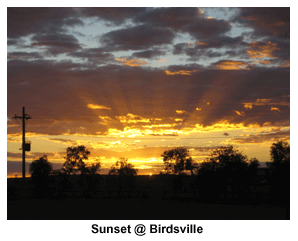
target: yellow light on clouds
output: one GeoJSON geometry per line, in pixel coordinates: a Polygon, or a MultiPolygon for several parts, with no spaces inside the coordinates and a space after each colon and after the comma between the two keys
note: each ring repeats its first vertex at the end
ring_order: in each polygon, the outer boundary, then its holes
{"type": "Polygon", "coordinates": [[[101,109],[112,110],[110,109],[112,108],[108,107],[102,105],[88,104],[87,107],[91,109],[101,109]]]}

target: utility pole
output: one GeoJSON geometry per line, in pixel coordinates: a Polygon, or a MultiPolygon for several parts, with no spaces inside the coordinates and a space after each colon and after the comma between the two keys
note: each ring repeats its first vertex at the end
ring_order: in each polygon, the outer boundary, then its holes
{"type": "Polygon", "coordinates": [[[22,178],[25,179],[25,153],[26,149],[28,151],[30,150],[30,146],[28,150],[27,147],[25,144],[26,144],[25,139],[25,120],[30,119],[32,118],[29,115],[25,114],[25,107],[23,107],[23,111],[22,116],[17,116],[16,114],[13,118],[15,119],[20,118],[18,119],[22,119],[23,132],[22,133],[22,178]]]}

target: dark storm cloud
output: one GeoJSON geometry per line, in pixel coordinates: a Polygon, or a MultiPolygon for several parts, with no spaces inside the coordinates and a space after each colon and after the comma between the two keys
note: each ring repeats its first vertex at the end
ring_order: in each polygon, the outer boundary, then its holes
{"type": "Polygon", "coordinates": [[[47,48],[47,50],[51,55],[55,55],[63,53],[67,53],[82,49],[82,48],[78,41],[74,36],[67,34],[39,34],[34,36],[31,38],[32,44],[30,45],[34,47],[39,46],[47,48]]]}
{"type": "Polygon", "coordinates": [[[180,54],[178,55],[184,54],[192,58],[187,60],[194,61],[198,60],[202,57],[209,58],[220,57],[226,55],[231,55],[227,52],[219,52],[221,48],[239,49],[239,47],[244,47],[248,44],[243,41],[244,37],[242,36],[235,37],[223,36],[217,36],[205,42],[181,43],[177,44],[173,46],[173,54],[176,55],[180,54]],[[212,48],[214,50],[206,50],[212,48]]]}
{"type": "Polygon", "coordinates": [[[136,16],[133,20],[140,23],[147,23],[164,28],[170,28],[176,31],[188,33],[193,37],[197,39],[207,39],[225,33],[231,29],[231,25],[227,21],[223,20],[213,19],[208,19],[199,8],[155,8],[147,11],[136,16]]]}
{"type": "Polygon", "coordinates": [[[138,14],[146,11],[146,8],[132,7],[127,7],[123,8],[119,7],[108,8],[104,7],[99,7],[97,8],[78,8],[78,9],[83,17],[96,17],[99,19],[106,21],[115,25],[119,25],[124,24],[126,20],[131,18],[138,14]]]}
{"type": "Polygon", "coordinates": [[[235,17],[234,21],[242,24],[246,27],[250,27],[254,29],[254,36],[263,36],[276,37],[284,39],[290,39],[290,8],[284,8],[286,7],[278,8],[273,7],[267,8],[262,8],[258,7],[250,8],[246,7],[244,8],[240,8],[240,12],[238,16],[235,17]]]}
{"type": "Polygon", "coordinates": [[[104,48],[108,51],[125,50],[143,50],[151,47],[158,46],[165,44],[171,44],[175,36],[175,34],[169,29],[165,29],[157,27],[152,27],[154,26],[147,24],[143,24],[145,25],[140,25],[123,29],[112,31],[105,34],[100,38],[101,43],[104,44],[104,48]]]}
{"type": "Polygon", "coordinates": [[[208,50],[201,50],[191,49],[187,49],[185,52],[186,55],[190,57],[189,58],[185,60],[192,62],[206,59],[222,57],[226,55],[225,53],[222,53],[218,51],[208,50]]]}
{"type": "Polygon", "coordinates": [[[104,34],[101,38],[101,42],[104,43],[107,48],[113,50],[132,50],[145,49],[154,46],[171,43],[175,37],[177,32],[184,33],[188,33],[196,39],[207,40],[213,41],[209,46],[209,48],[214,47],[219,47],[225,45],[234,45],[242,41],[242,37],[233,38],[222,35],[231,29],[230,23],[224,20],[211,19],[205,18],[198,8],[154,8],[141,12],[131,19],[136,23],[142,24],[125,29],[117,30],[104,34]],[[217,40],[212,40],[213,38],[217,38],[217,40]]]}
{"type": "Polygon", "coordinates": [[[18,43],[19,42],[15,39],[10,39],[12,40],[8,39],[7,44],[9,46],[13,45],[17,45],[18,43]]]}
{"type": "Polygon", "coordinates": [[[166,51],[158,50],[145,50],[147,51],[142,51],[133,53],[132,56],[134,57],[141,58],[145,58],[150,59],[161,56],[166,54],[166,51]]]}
{"type": "Polygon", "coordinates": [[[197,45],[201,48],[216,48],[227,47],[231,47],[235,48],[240,46],[238,45],[244,45],[245,43],[243,42],[244,38],[243,36],[232,37],[226,36],[218,36],[216,37],[211,39],[206,43],[202,45],[197,45]]]}
{"type": "Polygon", "coordinates": [[[16,45],[17,44],[17,40],[8,40],[7,43],[8,46],[12,45],[16,45]]]}
{"type": "Polygon", "coordinates": [[[7,10],[7,36],[12,39],[27,36],[31,34],[40,33],[66,32],[65,27],[79,25],[83,25],[83,22],[78,18],[77,11],[72,8],[45,8],[43,7],[39,8],[35,8],[30,7],[26,8],[22,8],[9,7],[7,10]]]}
{"type": "Polygon", "coordinates": [[[69,53],[68,56],[70,56],[83,59],[85,60],[86,59],[91,62],[100,63],[106,63],[111,62],[115,60],[114,55],[110,53],[105,53],[105,51],[101,48],[92,48],[88,49],[84,49],[80,51],[74,52],[69,53]]]}
{"type": "Polygon", "coordinates": [[[7,59],[33,59],[37,58],[39,59],[44,57],[39,53],[37,52],[9,52],[7,55],[7,59]]]}
{"type": "Polygon", "coordinates": [[[230,30],[231,30],[231,26],[230,23],[224,20],[212,19],[201,19],[196,22],[193,22],[187,26],[183,29],[184,32],[188,32],[191,36],[197,39],[210,39],[218,35],[224,34],[230,30]]]}
{"type": "MultiPolygon", "coordinates": [[[[51,125],[54,123],[61,128],[68,129],[74,129],[68,120],[70,119],[73,121],[80,121],[84,120],[88,125],[88,120],[92,119],[92,113],[88,115],[88,108],[81,112],[79,114],[72,110],[74,105],[75,106],[85,105],[81,101],[79,93],[73,90],[78,82],[79,77],[79,82],[85,80],[83,76],[70,79],[68,77],[74,69],[84,67],[82,64],[75,64],[68,62],[58,62],[41,60],[37,61],[28,61],[12,60],[8,62],[8,104],[12,103],[11,110],[16,113],[20,111],[15,107],[24,105],[32,109],[30,114],[40,117],[31,121],[33,122],[40,123],[44,129],[52,133],[55,132],[55,128],[51,125]],[[20,97],[20,93],[24,93],[24,97],[20,97]],[[22,85],[22,83],[29,83],[26,85],[22,85]]],[[[80,125],[75,128],[79,129],[80,125]]]]}
{"type": "Polygon", "coordinates": [[[246,49],[241,49],[233,50],[229,49],[231,50],[226,50],[224,53],[224,55],[231,57],[235,57],[242,58],[246,59],[247,58],[247,54],[246,49]]]}
{"type": "Polygon", "coordinates": [[[140,23],[150,23],[150,24],[164,28],[168,28],[169,27],[177,31],[177,30],[181,30],[183,27],[187,26],[193,21],[198,18],[202,17],[202,13],[200,12],[198,8],[153,8],[141,13],[133,18],[134,21],[140,23]]]}

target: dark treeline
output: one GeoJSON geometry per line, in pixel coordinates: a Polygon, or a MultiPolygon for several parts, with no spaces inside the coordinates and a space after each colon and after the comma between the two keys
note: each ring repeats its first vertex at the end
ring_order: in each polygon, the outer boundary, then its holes
{"type": "Polygon", "coordinates": [[[91,154],[85,146],[69,147],[66,151],[65,161],[61,169],[53,170],[52,165],[44,155],[30,164],[30,178],[24,180],[11,178],[8,182],[8,202],[22,199],[59,200],[81,198],[96,200],[123,200],[138,200],[166,201],[183,203],[187,202],[211,204],[254,205],[264,204],[282,206],[287,210],[286,219],[289,219],[290,201],[290,145],[282,140],[272,144],[270,149],[271,161],[267,163],[267,168],[260,168],[259,161],[255,158],[250,160],[233,146],[226,146],[213,151],[207,159],[199,165],[193,161],[187,148],[179,147],[165,151],[162,155],[165,166],[164,170],[159,175],[147,176],[137,176],[138,170],[124,158],[119,159],[111,168],[108,175],[100,175],[101,162],[97,161],[88,165],[85,162],[91,154]]]}

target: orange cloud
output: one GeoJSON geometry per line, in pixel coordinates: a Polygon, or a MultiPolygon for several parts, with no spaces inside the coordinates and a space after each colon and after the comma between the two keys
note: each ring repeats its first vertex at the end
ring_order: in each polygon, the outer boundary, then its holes
{"type": "Polygon", "coordinates": [[[254,128],[258,128],[260,126],[256,124],[244,125],[243,123],[233,124],[226,120],[221,120],[223,121],[219,121],[219,122],[209,126],[204,126],[200,124],[196,124],[194,129],[189,129],[189,133],[196,132],[203,132],[218,131],[222,131],[237,130],[242,129],[242,130],[254,128]]]}
{"type": "Polygon", "coordinates": [[[184,110],[176,110],[177,115],[178,114],[182,114],[187,112],[184,110]]]}
{"type": "Polygon", "coordinates": [[[187,45],[189,47],[194,47],[194,45],[206,45],[208,44],[203,42],[197,41],[199,42],[188,42],[187,45]]]}
{"type": "Polygon", "coordinates": [[[281,67],[290,67],[290,60],[285,60],[282,65],[279,66],[281,67]]]}
{"type": "Polygon", "coordinates": [[[101,109],[112,110],[110,109],[112,108],[108,107],[102,105],[88,104],[87,107],[91,109],[101,109]]]}
{"type": "Polygon", "coordinates": [[[116,116],[117,119],[122,123],[149,123],[150,121],[150,119],[148,119],[141,117],[137,115],[131,114],[133,113],[129,113],[125,116],[116,116]]]}
{"type": "Polygon", "coordinates": [[[250,70],[249,66],[248,68],[248,63],[241,61],[225,60],[226,61],[221,61],[214,64],[213,64],[217,69],[224,70],[250,70]]]}
{"type": "Polygon", "coordinates": [[[240,112],[235,110],[236,114],[242,116],[244,116],[244,112],[242,111],[240,112]]]}
{"type": "Polygon", "coordinates": [[[244,108],[248,109],[252,109],[253,107],[253,103],[244,103],[244,108]]]}
{"type": "Polygon", "coordinates": [[[258,105],[265,105],[271,101],[273,99],[257,99],[255,103],[253,104],[258,105]]]}
{"type": "MultiPolygon", "coordinates": [[[[272,102],[272,99],[258,99],[254,102],[248,103],[242,103],[244,104],[244,108],[248,109],[252,109],[253,107],[253,105],[259,106],[270,105],[288,106],[291,104],[283,101],[278,103],[279,102],[272,102]]],[[[275,107],[271,107],[271,111],[272,109],[273,108],[277,108],[275,107]]],[[[277,109],[279,109],[278,107],[277,109]]]]}
{"type": "Polygon", "coordinates": [[[272,107],[271,105],[271,111],[275,111],[273,110],[280,112],[280,109],[276,107],[272,107]]]}
{"type": "Polygon", "coordinates": [[[190,71],[188,70],[182,70],[174,72],[168,71],[170,70],[165,70],[165,73],[168,75],[190,75],[195,72],[197,72],[197,70],[190,71]]]}
{"type": "Polygon", "coordinates": [[[108,116],[99,116],[99,119],[103,120],[97,123],[99,123],[103,125],[108,125],[112,120],[113,119],[108,116]]]}
{"type": "Polygon", "coordinates": [[[155,124],[157,125],[154,124],[152,125],[146,125],[142,127],[146,128],[150,128],[148,129],[156,128],[169,127],[173,127],[176,125],[174,124],[155,124]]]}
{"type": "Polygon", "coordinates": [[[279,50],[276,43],[271,43],[271,41],[267,42],[256,42],[256,41],[249,44],[250,48],[251,49],[247,50],[246,51],[251,59],[264,58],[268,57],[272,58],[276,58],[272,55],[272,53],[274,50],[279,50]]]}
{"type": "Polygon", "coordinates": [[[148,65],[148,63],[146,61],[137,59],[131,59],[121,58],[117,58],[116,61],[122,62],[123,65],[127,65],[130,66],[135,67],[143,65],[148,65]]]}

